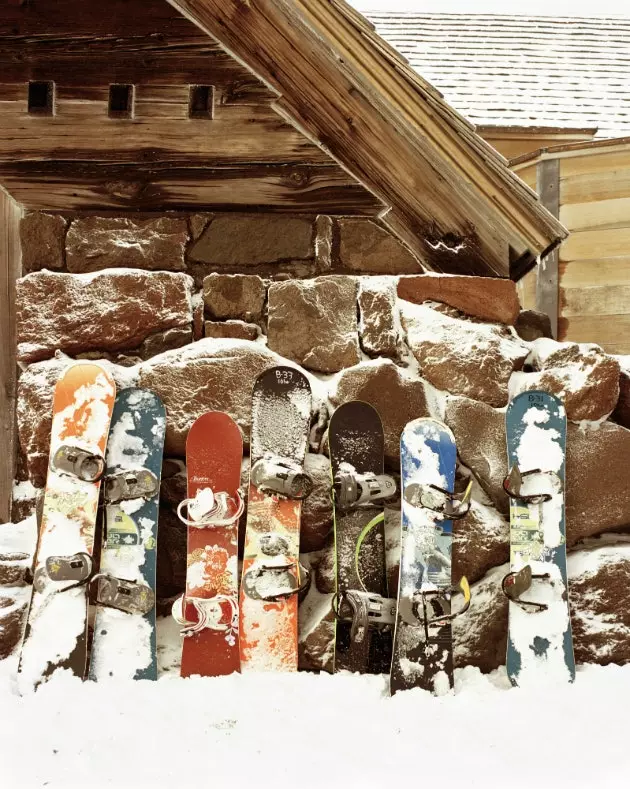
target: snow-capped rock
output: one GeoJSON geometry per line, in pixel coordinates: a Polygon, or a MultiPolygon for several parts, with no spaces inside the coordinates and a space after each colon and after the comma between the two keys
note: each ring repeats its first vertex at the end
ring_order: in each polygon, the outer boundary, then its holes
{"type": "Polygon", "coordinates": [[[361,278],[358,300],[360,315],[360,322],[359,326],[361,345],[364,351],[371,356],[381,356],[391,357],[396,355],[398,342],[395,282],[394,278],[388,277],[361,278]]]}
{"type": "Polygon", "coordinates": [[[206,308],[210,317],[215,320],[237,319],[249,322],[257,323],[261,320],[266,296],[266,287],[264,281],[256,275],[230,274],[223,274],[213,273],[203,279],[203,297],[206,308]]]}

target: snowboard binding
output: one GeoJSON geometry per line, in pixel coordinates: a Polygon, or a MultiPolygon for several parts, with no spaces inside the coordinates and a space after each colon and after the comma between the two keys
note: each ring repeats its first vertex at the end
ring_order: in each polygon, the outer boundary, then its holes
{"type": "Polygon", "coordinates": [[[432,484],[425,485],[418,483],[413,483],[406,486],[404,496],[405,502],[414,507],[421,507],[443,516],[439,520],[458,520],[464,518],[470,510],[471,502],[472,481],[471,480],[463,494],[450,492],[432,484]]]}
{"type": "Polygon", "coordinates": [[[456,618],[466,613],[470,606],[471,598],[470,586],[466,577],[462,575],[459,584],[433,590],[423,590],[418,592],[410,599],[402,598],[399,605],[399,615],[407,625],[424,627],[426,636],[428,639],[430,628],[441,628],[456,618]],[[457,611],[452,611],[452,596],[462,593],[464,600],[463,606],[457,611]]]}
{"type": "Polygon", "coordinates": [[[237,522],[244,510],[244,501],[241,491],[237,490],[234,498],[225,492],[214,493],[210,488],[203,488],[198,490],[197,494],[194,499],[185,499],[178,505],[177,514],[181,522],[190,527],[197,528],[204,528],[229,526],[237,522]],[[183,508],[187,506],[188,518],[183,515],[183,508]]]}
{"type": "Polygon", "coordinates": [[[532,580],[548,580],[550,577],[549,573],[539,574],[533,574],[532,569],[530,565],[525,565],[517,571],[512,571],[506,574],[502,581],[502,590],[504,595],[511,601],[518,605],[525,610],[531,612],[538,612],[548,610],[548,604],[531,601],[521,599],[521,595],[528,591],[531,588],[532,580]]]}
{"type": "Polygon", "coordinates": [[[207,629],[226,634],[228,638],[238,631],[239,611],[238,602],[235,597],[223,594],[218,594],[208,598],[181,595],[174,602],[172,608],[172,615],[174,619],[182,628],[180,632],[184,637],[189,637],[207,629]],[[197,620],[193,621],[186,618],[185,612],[188,604],[193,606],[197,615],[197,620]],[[229,612],[226,619],[224,605],[229,606],[229,612]]]}
{"type": "Polygon", "coordinates": [[[57,450],[51,460],[51,469],[57,473],[71,475],[83,481],[95,483],[101,479],[105,470],[105,460],[103,456],[72,445],[62,445],[57,450]]]}
{"type": "Polygon", "coordinates": [[[87,584],[92,577],[94,568],[92,557],[86,553],[81,552],[70,556],[49,556],[46,560],[45,565],[37,569],[33,578],[33,584],[35,591],[43,592],[49,580],[56,583],[70,582],[69,585],[56,591],[66,591],[87,584]]]}
{"type": "Polygon", "coordinates": [[[334,615],[340,621],[351,621],[350,637],[353,642],[360,643],[366,638],[368,627],[393,626],[395,622],[397,600],[390,598],[385,598],[378,594],[365,591],[351,590],[345,590],[334,595],[332,605],[334,615]]]}
{"type": "Polygon", "coordinates": [[[243,575],[243,589],[249,598],[274,602],[301,592],[310,581],[309,574],[300,563],[296,563],[288,558],[290,544],[283,535],[271,532],[259,536],[258,541],[261,554],[269,558],[255,564],[243,575]]]}
{"type": "Polygon", "coordinates": [[[156,475],[148,469],[140,469],[136,471],[126,471],[106,476],[104,480],[104,499],[106,504],[115,504],[121,501],[142,498],[149,499],[158,493],[159,485],[156,475]]]}
{"type": "Polygon", "coordinates": [[[153,590],[147,585],[122,579],[103,573],[98,573],[91,578],[90,585],[96,585],[96,603],[101,605],[119,610],[127,613],[144,615],[150,612],[155,604],[155,596],[153,590]]]}
{"type": "Polygon", "coordinates": [[[393,477],[384,474],[358,473],[350,466],[348,469],[340,468],[333,481],[333,494],[335,506],[342,511],[346,511],[359,508],[366,508],[379,503],[396,495],[396,483],[393,477]]]}
{"type": "Polygon", "coordinates": [[[302,500],[308,497],[312,491],[314,486],[313,478],[303,469],[301,465],[292,460],[283,458],[267,453],[251,466],[250,480],[251,484],[258,488],[261,492],[296,500],[302,500]]]}
{"type": "Polygon", "coordinates": [[[540,469],[531,469],[522,473],[517,465],[513,465],[503,482],[503,488],[509,499],[531,504],[542,504],[551,500],[553,496],[549,493],[533,494],[524,493],[522,489],[526,478],[535,475],[544,475],[551,478],[554,487],[561,489],[562,485],[561,481],[554,471],[543,471],[540,469]]]}

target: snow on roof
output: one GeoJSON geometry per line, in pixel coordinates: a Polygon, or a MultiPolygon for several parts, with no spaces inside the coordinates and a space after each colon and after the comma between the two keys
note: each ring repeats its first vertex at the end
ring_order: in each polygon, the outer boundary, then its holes
{"type": "Polygon", "coordinates": [[[401,52],[413,68],[442,92],[449,103],[478,126],[583,128],[598,127],[597,137],[615,137],[630,135],[630,18],[564,18],[503,15],[435,14],[368,12],[368,17],[380,35],[401,52]]]}

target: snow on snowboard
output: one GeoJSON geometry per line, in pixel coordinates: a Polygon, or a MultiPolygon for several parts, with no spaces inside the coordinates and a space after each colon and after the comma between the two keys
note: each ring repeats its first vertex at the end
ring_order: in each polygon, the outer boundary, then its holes
{"type": "Polygon", "coordinates": [[[336,616],[334,664],[334,671],[347,670],[364,673],[382,673],[388,670],[391,659],[392,632],[396,601],[387,597],[383,501],[396,493],[395,481],[384,473],[384,438],[380,417],[373,407],[361,401],[352,401],[338,407],[331,417],[328,436],[333,490],[336,567],[336,591],[334,607],[336,616]]]}
{"type": "Polygon", "coordinates": [[[453,686],[453,650],[451,620],[466,610],[470,600],[470,593],[466,579],[462,578],[457,589],[451,585],[452,520],[467,513],[470,485],[463,496],[454,496],[456,449],[454,437],[448,427],[431,418],[421,418],[406,424],[401,437],[401,484],[402,488],[401,549],[398,602],[391,673],[391,692],[417,687],[439,694],[446,692],[453,686]],[[464,600],[455,612],[451,599],[459,591],[463,592],[464,600]]]}
{"type": "Polygon", "coordinates": [[[157,679],[155,604],[156,561],[160,483],[166,422],[165,409],[160,399],[152,392],[129,387],[119,392],[115,401],[105,458],[106,468],[103,482],[105,511],[99,572],[90,582],[95,589],[96,608],[89,674],[89,679],[100,680],[111,677],[123,679],[157,679]]]}
{"type": "Polygon", "coordinates": [[[522,686],[535,686],[546,682],[573,681],[575,673],[568,595],[564,506],[566,421],[565,409],[559,399],[543,391],[529,391],[518,395],[509,403],[506,414],[506,430],[509,474],[504,483],[504,488],[510,497],[510,572],[503,580],[503,590],[509,599],[509,626],[507,656],[507,671],[512,684],[522,686]]]}
{"type": "Polygon", "coordinates": [[[238,540],[238,523],[243,510],[243,502],[240,490],[240,480],[243,445],[240,429],[227,413],[209,412],[199,417],[192,425],[186,443],[188,498],[179,506],[179,515],[188,528],[186,594],[173,605],[174,618],[183,626],[181,676],[219,676],[239,671],[238,540]],[[187,509],[187,517],[182,516],[184,505],[187,509]]]}
{"type": "Polygon", "coordinates": [[[297,368],[281,366],[269,369],[259,375],[254,385],[252,402],[251,461],[247,522],[240,599],[241,623],[240,643],[241,671],[297,671],[297,624],[298,593],[300,588],[299,547],[301,502],[312,490],[312,481],[303,468],[308,442],[311,411],[311,393],[308,380],[297,368]]]}
{"type": "Polygon", "coordinates": [[[108,372],[97,364],[81,362],[69,366],[55,386],[49,464],[34,572],[33,591],[18,668],[18,687],[22,692],[39,684],[59,671],[69,671],[83,679],[86,670],[87,649],[88,583],[93,572],[92,557],[100,485],[105,466],[104,456],[115,395],[115,384],[108,372]]]}

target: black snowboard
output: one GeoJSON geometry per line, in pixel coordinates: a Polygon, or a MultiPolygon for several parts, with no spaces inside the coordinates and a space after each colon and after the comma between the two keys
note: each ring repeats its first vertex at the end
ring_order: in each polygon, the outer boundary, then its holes
{"type": "MultiPolygon", "coordinates": [[[[348,590],[366,591],[387,597],[383,506],[379,504],[347,511],[335,507],[334,521],[335,531],[337,600],[348,590]],[[365,527],[375,519],[379,519],[362,542],[357,557],[357,543],[365,527]]],[[[329,430],[329,448],[333,482],[343,463],[347,464],[360,473],[384,474],[384,440],[382,424],[377,411],[365,402],[353,401],[342,405],[332,415],[329,430]]],[[[346,670],[363,673],[388,673],[391,660],[392,634],[391,628],[369,628],[367,638],[358,644],[351,639],[351,622],[337,619],[334,664],[334,671],[346,670]]]]}

